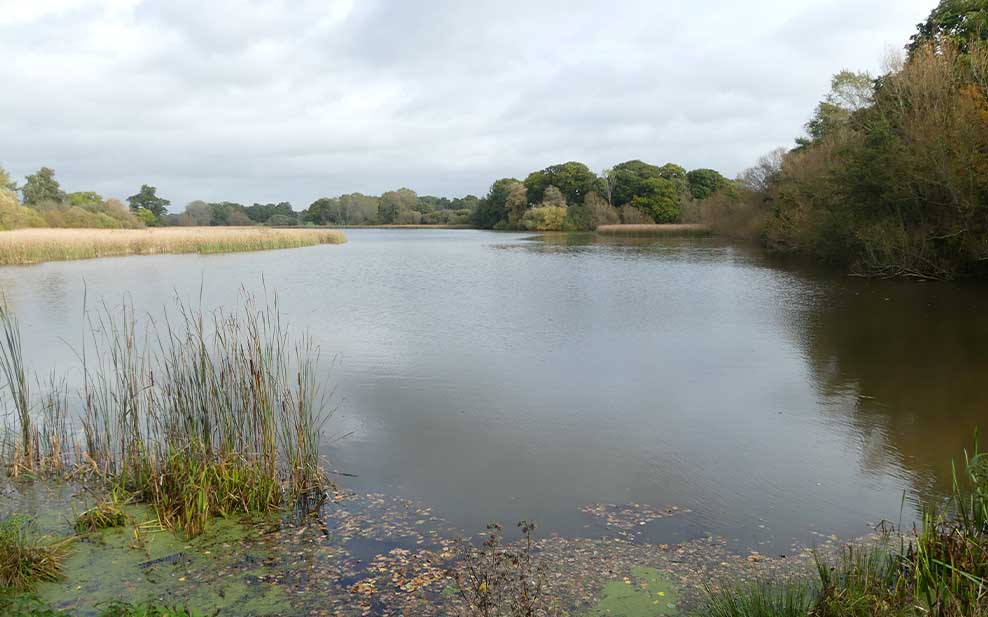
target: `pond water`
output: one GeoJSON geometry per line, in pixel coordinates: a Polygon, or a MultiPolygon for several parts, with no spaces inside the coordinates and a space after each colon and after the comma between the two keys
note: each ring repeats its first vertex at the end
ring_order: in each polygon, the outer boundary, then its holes
{"type": "Polygon", "coordinates": [[[821,536],[862,534],[872,522],[911,518],[917,494],[948,487],[949,460],[969,444],[976,424],[988,425],[988,290],[978,286],[868,281],[773,262],[754,249],[717,239],[604,239],[586,235],[545,237],[458,230],[351,230],[346,245],[247,254],[128,257],[0,269],[0,287],[23,322],[27,360],[34,371],[79,371],[73,350],[83,338],[85,305],[119,305],[125,296],[139,312],[157,313],[177,296],[208,307],[236,307],[242,288],[277,290],[284,319],[294,327],[308,329],[321,347],[336,412],[328,424],[327,449],[344,487],[415,499],[460,529],[473,533],[490,521],[536,520],[542,532],[574,536],[598,533],[599,521],[584,510],[597,504],[688,508],[683,520],[643,526],[642,533],[654,543],[713,533],[741,546],[781,552],[795,540],[810,544],[821,536]]]}

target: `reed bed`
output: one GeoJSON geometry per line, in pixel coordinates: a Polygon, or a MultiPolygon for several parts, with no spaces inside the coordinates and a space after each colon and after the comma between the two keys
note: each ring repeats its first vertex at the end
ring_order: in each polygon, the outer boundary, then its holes
{"type": "Polygon", "coordinates": [[[342,231],[326,229],[247,227],[175,227],[171,228],[126,229],[23,229],[0,232],[0,265],[20,265],[44,262],[116,256],[174,253],[193,253],[206,254],[296,248],[321,244],[340,244],[347,241],[342,231]]]}
{"type": "Polygon", "coordinates": [[[33,399],[18,383],[27,383],[16,319],[7,309],[0,310],[0,321],[6,336],[0,347],[0,373],[6,377],[7,394],[16,398],[0,449],[8,474],[14,478],[66,474],[104,482],[113,490],[154,507],[161,525],[195,536],[203,530],[211,517],[250,512],[272,512],[291,502],[318,503],[328,484],[319,462],[320,435],[326,418],[324,394],[316,375],[320,352],[307,335],[291,337],[280,320],[277,301],[259,308],[252,297],[245,297],[244,307],[236,313],[215,312],[207,315],[181,305],[161,322],[139,322],[130,306],[115,312],[105,307],[90,315],[87,341],[80,353],[85,381],[74,398],[81,402],[79,427],[68,421],[66,387],[33,399]]]}
{"type": "Polygon", "coordinates": [[[709,226],[701,224],[616,224],[614,225],[602,225],[597,227],[597,233],[608,235],[660,236],[700,236],[711,235],[712,231],[709,226]]]}

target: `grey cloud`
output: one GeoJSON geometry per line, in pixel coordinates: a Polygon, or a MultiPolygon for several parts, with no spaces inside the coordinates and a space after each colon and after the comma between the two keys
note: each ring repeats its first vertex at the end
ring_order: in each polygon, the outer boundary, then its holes
{"type": "Polygon", "coordinates": [[[34,19],[0,23],[0,163],[20,177],[44,165],[53,166],[68,190],[96,190],[123,198],[147,181],[178,206],[197,198],[250,202],[288,199],[301,208],[319,196],[354,191],[377,193],[400,185],[435,194],[482,194],[492,180],[567,160],[583,160],[596,169],[632,158],[717,168],[730,176],[774,146],[792,143],[834,73],[843,68],[879,70],[886,48],[901,46],[936,0],[852,0],[643,2],[302,0],[298,1],[82,0],[61,12],[39,0],[34,19]]]}

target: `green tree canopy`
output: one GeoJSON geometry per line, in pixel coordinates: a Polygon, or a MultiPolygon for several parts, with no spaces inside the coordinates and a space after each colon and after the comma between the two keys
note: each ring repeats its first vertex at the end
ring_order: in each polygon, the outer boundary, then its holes
{"type": "Polygon", "coordinates": [[[644,213],[658,223],[674,223],[679,221],[681,212],[678,191],[674,181],[666,178],[648,178],[642,182],[640,193],[633,198],[629,204],[644,213]]]}
{"type": "Polygon", "coordinates": [[[729,181],[717,171],[712,169],[701,168],[687,172],[687,179],[690,193],[693,198],[699,200],[705,199],[714,193],[729,185],[729,181]]]}
{"type": "Polygon", "coordinates": [[[22,189],[21,188],[25,205],[35,205],[47,202],[62,202],[66,196],[54,176],[54,170],[47,167],[42,167],[39,171],[26,177],[26,181],[22,189]]]}
{"type": "Polygon", "coordinates": [[[70,205],[81,207],[85,209],[92,210],[100,209],[104,207],[104,199],[97,193],[90,191],[86,192],[75,192],[68,194],[67,199],[70,205]]]}
{"type": "Polygon", "coordinates": [[[664,178],[663,169],[639,160],[631,160],[616,165],[610,170],[609,177],[612,187],[612,199],[614,204],[622,205],[630,203],[634,197],[643,194],[645,181],[651,178],[664,178]]]}
{"type": "Polygon", "coordinates": [[[402,211],[414,211],[418,204],[418,197],[414,190],[406,188],[402,188],[395,191],[389,191],[382,194],[380,198],[380,202],[378,213],[381,223],[386,224],[408,224],[406,223],[398,223],[399,219],[404,220],[410,220],[409,217],[398,217],[402,211]]]}
{"type": "Polygon", "coordinates": [[[478,203],[474,216],[474,224],[482,228],[490,229],[506,218],[506,203],[512,187],[520,181],[514,178],[502,178],[495,181],[491,186],[486,196],[478,203]]]}
{"type": "Polygon", "coordinates": [[[527,189],[523,183],[516,181],[509,186],[505,207],[505,218],[510,228],[520,228],[522,224],[522,220],[528,208],[527,189]]]}
{"type": "Polygon", "coordinates": [[[913,35],[907,48],[911,54],[924,45],[930,43],[939,48],[945,42],[955,44],[963,51],[967,51],[972,40],[988,40],[988,0],[942,0],[925,21],[917,25],[917,33],[913,35]]]}
{"type": "MultiPolygon", "coordinates": [[[[853,114],[870,106],[874,100],[874,79],[869,73],[858,73],[844,70],[832,77],[830,91],[818,105],[811,120],[805,125],[812,142],[816,142],[837,131],[849,126],[853,114]]],[[[799,140],[800,145],[806,145],[799,140]]]]}
{"type": "Polygon", "coordinates": [[[156,187],[144,184],[138,193],[127,198],[131,210],[136,213],[143,208],[153,213],[157,218],[167,213],[167,206],[172,202],[156,195],[156,187]]]}
{"type": "Polygon", "coordinates": [[[584,196],[600,187],[600,179],[585,164],[571,161],[566,163],[549,166],[542,170],[531,173],[524,182],[527,190],[528,203],[535,204],[543,202],[543,194],[548,186],[556,186],[569,204],[579,204],[583,202],[584,196]]]}

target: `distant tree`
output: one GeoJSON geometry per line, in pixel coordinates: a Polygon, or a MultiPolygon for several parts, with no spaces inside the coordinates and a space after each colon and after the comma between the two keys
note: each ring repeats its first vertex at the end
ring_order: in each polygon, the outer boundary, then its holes
{"type": "Polygon", "coordinates": [[[633,198],[643,193],[645,181],[651,178],[663,178],[663,172],[661,168],[638,160],[632,160],[615,165],[610,171],[608,178],[610,183],[613,187],[613,195],[612,204],[629,204],[633,198]]]}
{"type": "Polygon", "coordinates": [[[682,180],[686,178],[687,174],[686,170],[682,167],[673,163],[668,163],[659,168],[659,176],[669,180],[682,180]]]}
{"type": "Polygon", "coordinates": [[[687,174],[687,178],[689,190],[693,199],[700,200],[705,199],[717,191],[727,186],[730,182],[718,172],[716,170],[703,168],[690,171],[687,174]]]}
{"type": "Polygon", "coordinates": [[[379,221],[380,200],[378,197],[370,196],[359,193],[344,194],[338,198],[340,206],[340,211],[347,225],[357,225],[372,224],[379,221]]]}
{"type": "Polygon", "coordinates": [[[2,167],[0,167],[0,189],[6,189],[12,192],[16,192],[17,190],[16,182],[12,181],[8,172],[2,167]]]}
{"type": "Polygon", "coordinates": [[[487,194],[478,204],[474,216],[474,224],[481,228],[489,229],[493,228],[500,222],[506,220],[506,205],[509,193],[514,185],[520,182],[514,178],[501,178],[492,184],[487,194]]]}
{"type": "Polygon", "coordinates": [[[917,32],[911,37],[911,41],[907,48],[911,55],[926,44],[932,44],[938,49],[947,44],[955,45],[963,52],[967,52],[972,41],[988,39],[988,0],[941,0],[925,21],[917,25],[917,32]]]}
{"type": "Polygon", "coordinates": [[[479,198],[476,196],[471,194],[463,197],[450,200],[449,205],[446,209],[455,210],[468,210],[473,211],[477,209],[479,205],[479,198]]]}
{"type": "Polygon", "coordinates": [[[157,215],[149,209],[141,207],[133,214],[143,223],[148,226],[155,226],[159,225],[159,215],[157,215]]]}
{"type": "Polygon", "coordinates": [[[186,226],[208,226],[212,225],[212,211],[210,207],[206,202],[199,200],[195,200],[186,205],[185,211],[179,217],[178,224],[186,226]]]}
{"type": "Polygon", "coordinates": [[[421,223],[422,219],[422,214],[416,210],[404,209],[398,212],[394,220],[394,224],[403,225],[416,225],[421,223]]]}
{"type": "Polygon", "coordinates": [[[633,198],[629,204],[647,215],[658,223],[674,223],[679,221],[681,213],[679,195],[675,184],[672,180],[665,178],[649,178],[642,183],[641,193],[633,198]]]}
{"type": "MultiPolygon", "coordinates": [[[[812,119],[805,125],[810,137],[810,143],[819,141],[838,130],[848,127],[854,113],[868,107],[873,103],[875,79],[867,73],[857,73],[845,70],[833,76],[831,82],[831,90],[818,105],[812,119]]],[[[806,145],[806,142],[797,140],[800,145],[806,145]]]]}
{"type": "Polygon", "coordinates": [[[255,224],[246,213],[244,205],[234,202],[216,202],[207,204],[210,210],[210,225],[217,226],[251,226],[255,224]]]}
{"type": "Polygon", "coordinates": [[[550,185],[544,189],[543,200],[541,206],[546,207],[566,207],[566,200],[561,191],[555,186],[550,185]]]}
{"type": "Polygon", "coordinates": [[[585,195],[599,188],[600,180],[585,164],[571,161],[566,163],[549,166],[542,170],[531,173],[524,182],[527,190],[527,198],[529,203],[537,204],[543,202],[543,195],[547,187],[554,186],[559,189],[568,203],[575,204],[581,204],[585,195]]]}
{"type": "Polygon", "coordinates": [[[264,224],[270,226],[277,226],[281,227],[286,226],[293,226],[298,225],[299,221],[298,216],[294,215],[275,214],[264,221],[264,224]]]}
{"type": "Polygon", "coordinates": [[[167,212],[167,207],[171,202],[156,195],[156,187],[144,184],[138,193],[127,198],[131,210],[136,213],[142,208],[151,212],[155,217],[159,217],[163,215],[167,212]]]}
{"type": "Polygon", "coordinates": [[[594,192],[589,194],[585,197],[583,207],[585,211],[587,219],[585,225],[586,229],[593,230],[602,225],[614,224],[618,223],[620,219],[618,211],[612,206],[602,197],[598,193],[594,192]]]}
{"type": "Polygon", "coordinates": [[[380,220],[384,224],[391,224],[397,221],[399,213],[405,210],[414,210],[418,203],[418,197],[416,193],[410,189],[404,188],[394,191],[389,191],[382,194],[380,198],[379,213],[380,220]]]}
{"type": "Polygon", "coordinates": [[[263,204],[255,203],[249,207],[245,208],[245,214],[253,221],[260,224],[267,223],[270,218],[277,215],[283,217],[292,218],[296,218],[297,214],[289,202],[280,202],[276,204],[272,203],[263,204]]]}
{"type": "Polygon", "coordinates": [[[772,183],[778,176],[781,171],[787,152],[785,148],[778,148],[759,159],[756,165],[742,172],[738,178],[743,187],[756,192],[763,193],[768,191],[772,183]]]}
{"type": "Polygon", "coordinates": [[[344,225],[348,224],[346,214],[341,207],[339,200],[334,198],[319,198],[310,205],[302,214],[302,218],[303,222],[310,223],[317,225],[325,225],[329,224],[340,225],[344,225]]]}
{"type": "Polygon", "coordinates": [[[21,190],[24,198],[24,204],[29,205],[36,205],[47,202],[62,202],[65,198],[65,194],[61,189],[59,184],[54,177],[54,170],[43,166],[39,171],[26,177],[26,181],[21,190]]]}
{"type": "Polygon", "coordinates": [[[521,227],[524,215],[528,208],[527,189],[523,183],[516,181],[509,187],[505,205],[505,220],[509,228],[515,229],[521,227]]]}
{"type": "Polygon", "coordinates": [[[102,209],[104,206],[104,199],[97,193],[90,191],[88,192],[74,192],[67,195],[67,200],[70,205],[84,208],[90,210],[102,209]]]}
{"type": "Polygon", "coordinates": [[[603,194],[606,199],[608,204],[612,206],[614,205],[614,187],[616,179],[611,168],[606,168],[600,173],[601,182],[601,187],[603,190],[603,194]]]}

